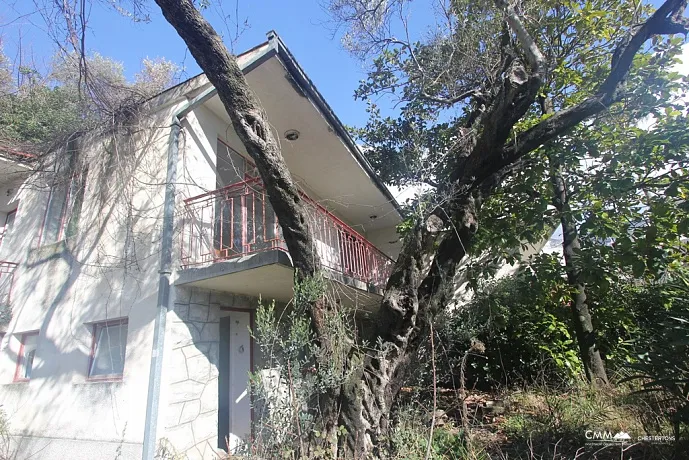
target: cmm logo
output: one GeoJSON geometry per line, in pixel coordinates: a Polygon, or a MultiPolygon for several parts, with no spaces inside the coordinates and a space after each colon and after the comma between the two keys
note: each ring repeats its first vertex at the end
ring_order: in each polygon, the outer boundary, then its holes
{"type": "Polygon", "coordinates": [[[592,441],[613,442],[623,442],[631,440],[631,436],[627,433],[623,431],[614,434],[610,431],[585,430],[585,438],[592,441]]]}

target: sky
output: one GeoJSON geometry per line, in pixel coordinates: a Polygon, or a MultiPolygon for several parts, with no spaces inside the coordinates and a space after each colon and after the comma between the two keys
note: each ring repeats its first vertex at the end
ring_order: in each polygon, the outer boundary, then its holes
{"type": "MultiPolygon", "coordinates": [[[[226,41],[235,34],[236,15],[242,25],[246,19],[248,25],[232,48],[237,54],[266,40],[266,32],[275,29],[301,65],[345,125],[362,126],[367,120],[365,101],[354,101],[353,94],[360,81],[365,78],[365,64],[356,59],[341,46],[340,35],[324,7],[328,0],[209,0],[211,7],[203,12],[226,41]]],[[[87,49],[123,63],[126,75],[130,78],[140,70],[142,58],[163,57],[176,63],[185,69],[182,80],[200,73],[199,68],[174,30],[165,20],[153,0],[148,0],[149,23],[137,23],[115,11],[110,5],[114,3],[128,3],[121,0],[90,0],[88,14],[89,29],[86,39],[87,49]]],[[[50,4],[50,0],[0,0],[0,43],[9,59],[16,59],[20,45],[25,59],[32,57],[38,70],[45,69],[55,51],[55,44],[47,37],[43,18],[37,13],[35,4],[50,4]]],[[[409,8],[410,29],[420,34],[426,33],[433,21],[433,11],[428,2],[411,2],[409,8]]],[[[651,0],[656,7],[661,0],[651,0]]]]}
{"type": "MultiPolygon", "coordinates": [[[[234,45],[234,52],[239,53],[266,40],[266,33],[272,29],[276,30],[290,50],[342,121],[348,125],[363,125],[367,119],[365,101],[354,101],[353,94],[359,81],[365,77],[364,65],[344,50],[334,26],[323,6],[326,0],[223,0],[211,0],[211,8],[203,12],[226,41],[235,34],[235,7],[238,6],[240,22],[248,21],[249,26],[234,45]],[[226,15],[231,16],[228,22],[221,19],[226,15]]],[[[150,23],[134,23],[131,19],[119,14],[110,6],[111,0],[92,1],[88,17],[89,31],[86,38],[86,48],[123,63],[126,75],[130,78],[139,70],[142,58],[163,57],[185,67],[185,79],[201,72],[175,31],[165,20],[153,0],[149,0],[150,23]]],[[[45,67],[55,49],[54,45],[47,37],[43,19],[36,13],[33,0],[0,0],[0,38],[6,55],[11,59],[16,58],[20,43],[25,56],[35,56],[37,68],[45,67]]],[[[419,21],[430,17],[430,13],[420,9],[413,14],[419,21]]]]}

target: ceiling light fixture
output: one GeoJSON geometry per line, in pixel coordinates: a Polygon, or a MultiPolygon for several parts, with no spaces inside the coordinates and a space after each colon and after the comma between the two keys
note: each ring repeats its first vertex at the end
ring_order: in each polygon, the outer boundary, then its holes
{"type": "Polygon", "coordinates": [[[285,131],[284,136],[287,140],[292,141],[296,141],[300,136],[300,135],[299,131],[292,129],[285,131]]]}

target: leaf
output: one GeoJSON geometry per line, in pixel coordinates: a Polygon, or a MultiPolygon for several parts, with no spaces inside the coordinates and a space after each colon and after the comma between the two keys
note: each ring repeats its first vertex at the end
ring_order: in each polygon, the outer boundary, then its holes
{"type": "Polygon", "coordinates": [[[639,259],[636,259],[632,265],[632,271],[633,275],[637,278],[641,278],[646,270],[646,266],[643,260],[639,259]]]}

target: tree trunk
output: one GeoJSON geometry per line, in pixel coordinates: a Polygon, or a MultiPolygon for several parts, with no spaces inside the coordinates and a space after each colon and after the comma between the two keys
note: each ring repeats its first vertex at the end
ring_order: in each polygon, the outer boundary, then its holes
{"type": "Polygon", "coordinates": [[[609,381],[596,339],[596,334],[587,302],[586,287],[581,281],[581,274],[575,262],[575,257],[580,248],[576,223],[572,219],[568,198],[567,186],[562,171],[562,162],[555,153],[549,156],[551,177],[553,192],[553,204],[557,210],[560,219],[563,236],[563,251],[568,282],[575,291],[572,301],[572,318],[582,362],[588,381],[595,385],[608,385],[609,381]]]}
{"type": "Polygon", "coordinates": [[[390,454],[389,447],[390,412],[401,387],[404,368],[419,342],[419,331],[435,310],[444,306],[452,293],[452,281],[457,265],[467,252],[477,228],[477,205],[475,197],[460,200],[455,212],[459,217],[451,222],[456,231],[446,233],[441,237],[436,256],[429,264],[427,260],[438,238],[439,224],[436,216],[431,216],[422,224],[418,224],[405,239],[405,243],[387,285],[385,295],[376,319],[377,329],[369,339],[369,343],[377,344],[374,350],[366,350],[360,372],[354,375],[344,387],[342,394],[340,424],[351,430],[341,442],[340,453],[348,458],[366,458],[371,455],[377,458],[385,458],[390,454]]]}

